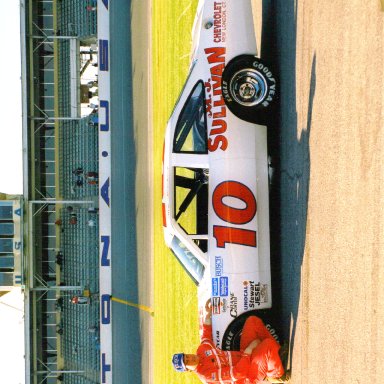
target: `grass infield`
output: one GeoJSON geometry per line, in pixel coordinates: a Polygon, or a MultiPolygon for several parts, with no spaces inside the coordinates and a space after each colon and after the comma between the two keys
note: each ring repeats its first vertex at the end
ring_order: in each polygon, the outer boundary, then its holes
{"type": "Polygon", "coordinates": [[[154,0],[152,4],[152,31],[153,57],[152,61],[153,95],[154,157],[154,229],[155,252],[154,257],[154,308],[155,312],[154,325],[154,384],[191,383],[201,383],[192,373],[179,374],[174,371],[171,365],[171,358],[174,352],[194,352],[199,342],[198,331],[198,315],[196,289],[192,281],[182,269],[175,258],[164,244],[162,228],[161,193],[162,157],[164,131],[169,117],[186,78],[189,66],[191,39],[191,30],[198,0],[154,0]]]}

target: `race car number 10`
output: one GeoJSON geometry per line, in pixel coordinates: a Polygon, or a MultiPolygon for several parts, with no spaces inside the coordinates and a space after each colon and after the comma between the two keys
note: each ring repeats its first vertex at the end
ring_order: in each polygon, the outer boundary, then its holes
{"type": "MultiPolygon", "coordinates": [[[[257,205],[255,197],[251,190],[245,185],[239,182],[233,181],[226,181],[219,184],[214,190],[212,199],[213,203],[213,208],[217,216],[222,220],[228,223],[238,225],[243,225],[248,223],[255,217],[257,210],[257,205]],[[233,206],[239,204],[233,204],[237,199],[241,207],[233,206]]],[[[213,235],[216,240],[216,244],[218,248],[225,248],[227,243],[232,243],[246,246],[257,247],[256,231],[252,230],[229,226],[213,225],[213,235]]]]}

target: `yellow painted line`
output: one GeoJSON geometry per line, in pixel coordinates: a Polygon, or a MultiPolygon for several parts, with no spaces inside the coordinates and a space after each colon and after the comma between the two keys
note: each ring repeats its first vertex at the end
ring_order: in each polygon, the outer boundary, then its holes
{"type": "Polygon", "coordinates": [[[150,313],[151,316],[154,317],[154,311],[149,307],[144,305],[138,304],[128,301],[124,300],[114,297],[112,297],[111,300],[119,303],[124,304],[128,306],[134,307],[147,312],[150,313]]]}

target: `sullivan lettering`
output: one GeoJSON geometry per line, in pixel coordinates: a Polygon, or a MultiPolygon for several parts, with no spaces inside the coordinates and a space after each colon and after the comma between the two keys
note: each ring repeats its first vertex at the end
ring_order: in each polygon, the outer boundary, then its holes
{"type": "Polygon", "coordinates": [[[209,133],[208,146],[209,151],[213,152],[219,149],[225,151],[228,146],[228,141],[225,133],[227,129],[227,124],[226,120],[227,114],[225,102],[222,93],[222,76],[225,66],[225,61],[226,47],[213,47],[205,49],[205,53],[207,56],[207,61],[211,66],[210,68],[211,78],[205,82],[206,100],[206,109],[208,118],[212,118],[211,127],[212,127],[209,133]]]}

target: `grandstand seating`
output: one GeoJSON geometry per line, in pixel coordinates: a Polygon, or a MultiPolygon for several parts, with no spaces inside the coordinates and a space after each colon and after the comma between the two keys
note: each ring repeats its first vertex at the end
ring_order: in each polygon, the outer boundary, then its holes
{"type": "Polygon", "coordinates": [[[97,33],[97,11],[92,10],[95,2],[91,0],[67,0],[58,2],[58,30],[62,36],[76,36],[84,39],[88,37],[95,36],[97,33]]]}
{"type": "Polygon", "coordinates": [[[58,105],[59,111],[58,110],[60,116],[70,116],[70,111],[71,105],[70,96],[71,92],[70,87],[70,48],[69,41],[64,40],[58,42],[58,46],[59,54],[58,52],[59,60],[58,69],[59,77],[58,79],[59,101],[58,105]]]}
{"type": "MultiPolygon", "coordinates": [[[[74,304],[70,301],[71,297],[86,294],[78,289],[72,291],[64,290],[48,292],[49,301],[43,306],[42,299],[38,304],[41,311],[37,316],[41,327],[47,326],[46,334],[53,339],[57,337],[58,343],[51,341],[49,363],[43,358],[41,369],[45,369],[45,365],[56,364],[57,377],[48,374],[44,382],[48,384],[60,382],[66,384],[94,384],[100,382],[99,333],[99,236],[98,210],[89,211],[90,204],[71,204],[72,209],[68,209],[69,203],[61,206],[50,207],[52,213],[41,215],[39,222],[35,217],[35,223],[51,230],[46,237],[57,239],[54,247],[51,243],[42,247],[45,255],[36,256],[35,263],[46,263],[34,269],[41,272],[47,284],[83,287],[89,297],[89,304],[74,304]],[[62,305],[56,309],[60,332],[55,335],[55,325],[50,314],[54,307],[55,298],[61,300],[62,305]],[[55,264],[55,249],[59,249],[62,254],[62,262],[55,264]],[[55,279],[55,270],[50,265],[56,265],[56,281],[48,281],[47,277],[55,279]],[[59,228],[54,223],[57,217],[61,217],[59,228]],[[60,235],[55,236],[55,229],[60,230],[60,235]],[[76,214],[76,223],[70,221],[76,214]],[[50,319],[49,325],[44,316],[50,319]]],[[[58,157],[49,158],[51,163],[59,161],[49,170],[44,162],[41,175],[37,171],[34,182],[37,189],[44,192],[43,186],[55,184],[55,174],[59,173],[58,184],[51,187],[54,192],[45,196],[62,200],[84,200],[97,202],[98,192],[98,182],[87,180],[87,172],[98,172],[98,127],[91,123],[90,117],[71,118],[71,98],[70,43],[68,39],[56,39],[57,75],[54,79],[58,105],[55,116],[60,118],[53,132],[53,122],[46,122],[44,127],[36,130],[36,140],[38,149],[43,154],[39,158],[45,159],[47,150],[52,151],[56,138],[58,138],[58,157]],[[82,168],[81,175],[75,175],[74,170],[82,168]],[[82,185],[76,184],[79,179],[83,181],[82,185]],[[52,173],[48,181],[48,171],[52,173]]],[[[35,22],[47,35],[72,36],[88,46],[96,41],[97,29],[97,13],[93,8],[96,2],[92,0],[64,0],[41,5],[39,1],[35,3],[36,8],[50,16],[41,17],[35,22]],[[57,4],[57,17],[55,30],[52,29],[53,23],[49,20],[49,30],[43,25],[52,15],[52,4],[57,4]]],[[[48,39],[36,54],[36,63],[43,66],[45,70],[36,75],[36,82],[42,80],[41,76],[53,73],[53,59],[48,65],[41,60],[42,54],[53,57],[53,42],[48,39]]],[[[45,116],[53,117],[53,102],[54,92],[50,90],[50,112],[46,112],[47,88],[41,87],[40,99],[36,103],[45,116]]],[[[36,236],[43,230],[35,229],[36,236]]],[[[53,76],[48,81],[53,85],[53,76]]]]}
{"type": "Polygon", "coordinates": [[[86,176],[88,172],[98,172],[98,129],[90,121],[89,116],[80,120],[64,121],[60,123],[60,134],[59,138],[60,146],[59,154],[60,162],[60,192],[63,198],[72,200],[77,199],[81,199],[93,196],[97,196],[98,190],[98,185],[87,182],[86,176]],[[77,176],[73,173],[80,168],[84,171],[82,174],[77,176]],[[82,186],[76,184],[77,179],[83,182],[82,186]]]}

